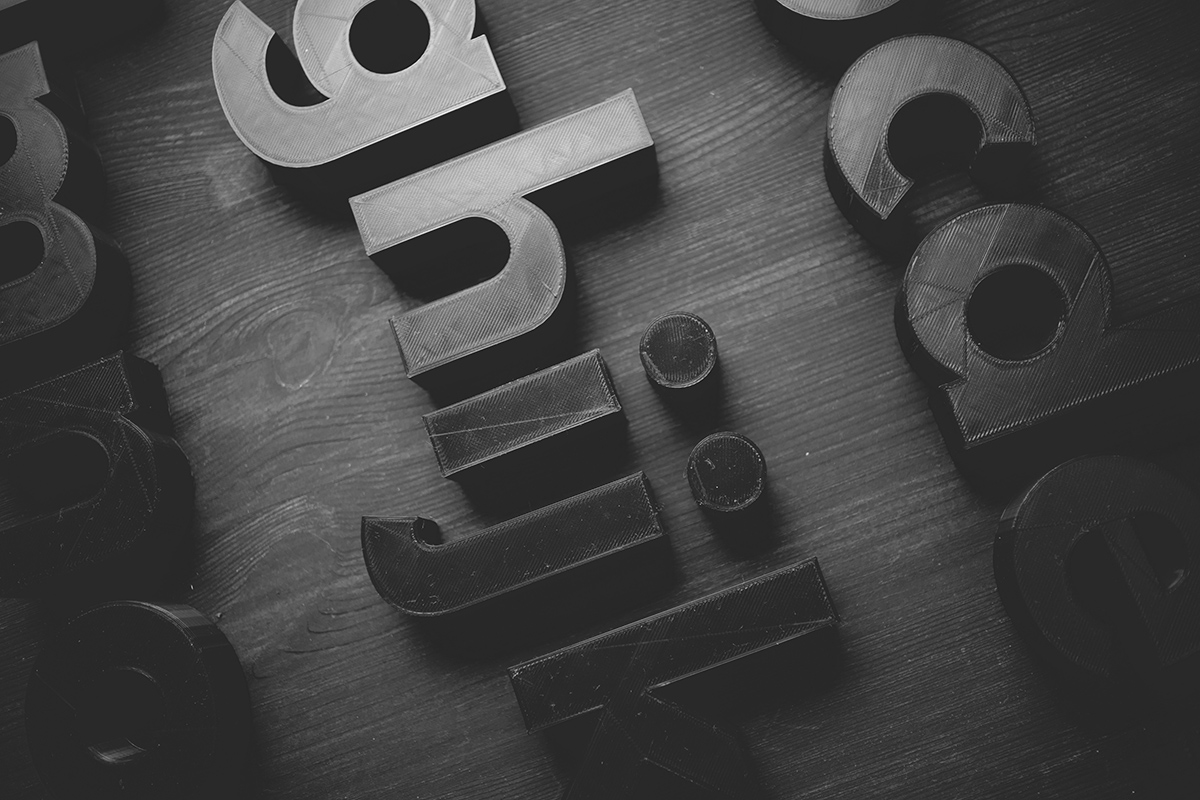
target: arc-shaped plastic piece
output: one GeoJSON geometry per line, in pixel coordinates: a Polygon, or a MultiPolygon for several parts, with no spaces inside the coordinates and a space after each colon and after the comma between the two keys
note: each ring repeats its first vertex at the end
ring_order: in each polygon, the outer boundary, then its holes
{"type": "Polygon", "coordinates": [[[435,522],[419,517],[385,518],[364,516],[362,520],[362,548],[368,573],[379,595],[406,614],[419,617],[440,617],[467,610],[559,575],[663,539],[664,535],[645,475],[638,473],[499,524],[478,533],[443,544],[435,522]]]}
{"type": "Polygon", "coordinates": [[[67,595],[113,597],[157,590],[188,531],[192,508],[192,477],[186,458],[169,434],[170,424],[158,370],[148,362],[118,353],[0,400],[0,460],[15,485],[36,481],[28,493],[50,495],[51,508],[28,497],[0,528],[0,596],[67,595]],[[53,496],[75,498],[73,487],[44,485],[72,472],[78,464],[57,464],[53,459],[67,435],[102,450],[104,463],[97,483],[91,475],[78,476],[91,494],[62,506],[53,496]]]}
{"type": "Polygon", "coordinates": [[[949,95],[965,103],[976,115],[982,132],[971,167],[972,176],[985,190],[1003,193],[1013,189],[1025,158],[1036,140],[1031,109],[1017,82],[999,62],[973,45],[940,36],[914,35],[887,40],[861,56],[842,77],[832,97],[825,147],[825,173],[831,193],[843,213],[867,239],[889,250],[911,247],[897,209],[914,182],[897,169],[888,151],[888,135],[892,120],[905,104],[927,95],[949,95]]]}
{"type": "Polygon", "coordinates": [[[767,653],[782,644],[833,632],[839,620],[816,559],[811,559],[737,585],[508,669],[509,677],[528,730],[538,731],[586,714],[600,713],[599,723],[589,743],[583,766],[563,796],[569,800],[631,796],[646,767],[674,776],[676,790],[705,791],[718,798],[756,797],[751,771],[735,737],[710,723],[703,723],[688,710],[659,696],[660,690],[702,673],[767,653]]]}
{"type": "Polygon", "coordinates": [[[1200,689],[1200,498],[1171,474],[1153,465],[1121,456],[1080,458],[1054,468],[1008,506],[1002,517],[994,548],[994,565],[998,591],[1014,623],[1035,651],[1077,686],[1110,690],[1134,680],[1153,692],[1177,699],[1200,689]],[[1082,587],[1093,586],[1089,599],[1082,587]]]}
{"type": "Polygon", "coordinates": [[[349,30],[356,14],[372,0],[298,0],[292,25],[302,77],[326,99],[311,105],[295,105],[282,98],[272,82],[268,49],[275,46],[282,61],[291,58],[274,32],[240,1],[232,4],[216,30],[212,53],[213,76],[221,105],[232,128],[245,145],[271,168],[276,180],[311,195],[326,194],[328,200],[343,198],[480,146],[517,130],[515,113],[485,36],[474,36],[477,15],[474,0],[414,0],[427,17],[430,35],[425,53],[412,65],[393,74],[379,74],[364,68],[352,51],[349,30]]]}
{"type": "Polygon", "coordinates": [[[33,666],[25,702],[25,724],[32,761],[49,794],[57,798],[111,797],[172,798],[191,800],[241,796],[245,779],[244,765],[251,740],[250,699],[242,667],[230,642],[210,620],[188,605],[121,601],[92,608],[69,621],[44,647],[33,666]]]}
{"type": "Polygon", "coordinates": [[[765,25],[776,37],[796,50],[799,55],[821,64],[842,66],[885,38],[918,30],[922,22],[927,0],[755,0],[759,15],[765,25]]]}
{"type": "Polygon", "coordinates": [[[10,124],[16,132],[16,149],[0,167],[0,247],[5,253],[5,273],[0,282],[0,390],[12,390],[114,349],[126,327],[131,300],[131,282],[127,264],[114,243],[90,227],[80,215],[95,218],[99,211],[103,182],[98,155],[59,115],[78,125],[82,122],[70,99],[71,91],[53,87],[36,41],[0,56],[0,124],[10,124]]]}
{"type": "Polygon", "coordinates": [[[449,387],[479,389],[528,372],[562,341],[553,328],[544,328],[559,308],[567,282],[566,260],[555,220],[587,217],[652,187],[658,179],[654,145],[631,90],[608,100],[354,198],[350,201],[367,253],[384,268],[412,271],[459,244],[449,235],[455,222],[476,218],[490,220],[502,229],[511,246],[505,269],[487,281],[418,308],[392,321],[407,375],[435,392],[449,387]]]}
{"type": "Polygon", "coordinates": [[[896,330],[906,357],[932,389],[931,405],[951,453],[964,473],[996,489],[1012,489],[1069,457],[1099,450],[1151,444],[1175,438],[1180,430],[1195,428],[1195,398],[1200,395],[1200,297],[1189,297],[1161,311],[1121,323],[1113,319],[1109,267],[1098,246],[1084,230],[1060,214],[1037,205],[1003,204],[983,207],[957,217],[930,234],[916,250],[906,270],[896,308],[896,330]],[[998,310],[1015,330],[1028,319],[1040,286],[1061,300],[1062,318],[1046,320],[1046,344],[1032,353],[1001,357],[983,348],[972,331],[971,303],[991,304],[993,286],[984,279],[1024,267],[1035,283],[999,300],[1008,304],[998,310]]]}

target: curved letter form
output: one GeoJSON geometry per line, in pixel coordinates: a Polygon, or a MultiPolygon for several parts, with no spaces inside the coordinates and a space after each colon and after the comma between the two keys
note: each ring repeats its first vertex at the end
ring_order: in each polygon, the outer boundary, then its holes
{"type": "Polygon", "coordinates": [[[79,215],[94,216],[103,187],[98,158],[47,106],[55,107],[66,117],[72,104],[53,92],[36,42],[0,56],[0,125],[10,125],[16,133],[16,148],[0,168],[0,249],[5,250],[5,269],[0,281],[0,388],[10,390],[115,349],[126,326],[131,299],[128,267],[114,244],[88,226],[79,215]]]}
{"type": "Polygon", "coordinates": [[[895,168],[888,151],[888,135],[893,118],[904,105],[926,95],[948,95],[962,101],[975,113],[982,132],[971,168],[972,177],[988,192],[1009,192],[1035,139],[1031,108],[1017,83],[1001,64],[984,52],[959,40],[923,35],[896,38],[880,44],[859,58],[843,76],[832,97],[825,149],[825,169],[828,186],[839,208],[864,237],[886,250],[905,252],[911,247],[909,233],[896,209],[914,182],[895,168]]]}
{"type": "Polygon", "coordinates": [[[473,0],[413,0],[427,16],[430,34],[426,52],[411,66],[392,74],[373,73],[362,66],[351,51],[349,31],[355,15],[372,0],[298,0],[293,18],[293,34],[305,79],[326,99],[313,105],[295,106],[280,97],[268,73],[268,49],[274,39],[282,58],[291,58],[273,31],[240,2],[235,2],[222,19],[213,42],[212,63],[217,93],[228,120],[242,142],[271,168],[275,178],[315,200],[338,204],[351,195],[414,172],[502,137],[518,129],[515,114],[485,36],[472,38],[477,16],[473,0]]]}
{"type": "Polygon", "coordinates": [[[1013,622],[1037,653],[1075,684],[1104,690],[1136,680],[1152,691],[1176,698],[1195,693],[1200,673],[1200,499],[1166,470],[1117,455],[1072,460],[1048,472],[1004,511],[994,549],[994,566],[998,591],[1013,622]]]}
{"type": "MultiPolygon", "coordinates": [[[[758,796],[745,755],[734,736],[659,695],[660,689],[736,662],[756,668],[760,659],[787,643],[812,642],[835,635],[839,618],[815,558],[737,585],[508,669],[509,677],[528,730],[538,731],[583,715],[599,715],[580,770],[563,796],[567,800],[637,796],[638,782],[647,766],[673,782],[669,797],[702,795],[737,800],[758,796]]],[[[746,681],[758,679],[747,670],[746,681]]],[[[822,655],[805,650],[809,657],[822,655]]]]}
{"type": "Polygon", "coordinates": [[[1200,390],[1200,297],[1189,298],[1159,312],[1117,325],[1111,319],[1111,283],[1107,263],[1088,233],[1058,213],[1037,206],[1006,204],[983,207],[959,216],[931,233],[916,250],[905,273],[896,309],[897,333],[909,362],[932,388],[931,405],[954,459],[967,475],[998,489],[1012,488],[1071,456],[1124,446],[1145,446],[1155,436],[1170,437],[1195,418],[1195,400],[1200,390]],[[980,285],[987,277],[1018,269],[1034,280],[1017,295],[1008,295],[1000,314],[1015,328],[1032,313],[1037,295],[1032,289],[1047,289],[1062,314],[1049,320],[1045,340],[1022,357],[999,357],[983,349],[970,328],[968,311],[972,298],[991,289],[980,285]]]}
{"type": "Polygon", "coordinates": [[[801,55],[818,63],[842,66],[885,38],[918,30],[923,17],[928,0],[755,0],[760,18],[771,32],[801,55]]]}
{"type": "Polygon", "coordinates": [[[12,484],[29,484],[19,512],[0,525],[0,596],[44,595],[51,592],[79,595],[128,595],[157,588],[188,530],[192,505],[192,478],[186,458],[171,438],[159,373],[152,364],[118,353],[0,400],[0,458],[12,484]],[[58,460],[66,443],[67,453],[78,457],[81,445],[97,468],[81,476],[77,457],[67,462],[58,460]],[[72,471],[83,486],[50,485],[72,471]],[[38,502],[29,495],[50,496],[51,500],[38,502]]]}
{"type": "Polygon", "coordinates": [[[463,538],[441,545],[436,523],[420,517],[390,518],[364,517],[362,521],[362,547],[369,576],[382,597],[406,614],[421,617],[439,617],[460,612],[582,567],[665,539],[645,476],[639,473],[540,509],[463,538]]]}
{"type": "Polygon", "coordinates": [[[32,761],[47,791],[55,798],[116,797],[192,800],[242,796],[245,758],[251,741],[250,699],[242,667],[230,642],[211,621],[190,606],[123,601],[101,605],[74,618],[41,650],[30,676],[25,706],[25,724],[32,761]]]}
{"type": "Polygon", "coordinates": [[[559,308],[567,281],[566,262],[555,220],[568,224],[604,213],[606,205],[630,202],[630,194],[651,188],[657,177],[654,145],[631,90],[601,103],[354,198],[350,202],[368,254],[389,271],[399,264],[412,271],[440,255],[439,251],[462,245],[447,237],[453,223],[471,218],[486,218],[501,227],[511,244],[508,262],[500,273],[480,284],[421,307],[392,321],[407,375],[433,392],[479,390],[545,365],[542,350],[552,350],[562,339],[547,323],[559,308]]]}

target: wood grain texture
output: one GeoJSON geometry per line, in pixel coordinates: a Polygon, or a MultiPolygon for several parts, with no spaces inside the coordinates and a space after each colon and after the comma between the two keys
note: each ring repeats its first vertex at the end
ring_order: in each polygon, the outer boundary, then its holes
{"type": "MultiPolygon", "coordinates": [[[[133,265],[136,297],[133,352],[161,366],[183,447],[198,481],[193,575],[177,595],[214,618],[235,646],[249,675],[257,740],[254,796],[274,798],[556,798],[566,778],[543,736],[526,735],[503,669],[509,664],[803,558],[818,556],[844,621],[845,669],[831,686],[749,709],[735,721],[771,798],[951,797],[1167,798],[1170,784],[1198,778],[1200,733],[1142,720],[1119,726],[1091,723],[1070,710],[1018,638],[996,598],[990,563],[999,505],[976,494],[957,475],[926,405],[926,391],[903,360],[891,322],[901,266],[884,262],[841,217],[825,187],[820,151],[834,79],[813,71],[770,37],[747,0],[698,4],[480,0],[492,46],[525,128],[633,88],[657,146],[663,189],[655,207],[632,222],[565,243],[578,286],[578,351],[601,348],[629,419],[630,453],[609,478],[641,468],[654,485],[682,578],[660,600],[569,636],[487,659],[465,660],[442,650],[374,593],[358,551],[360,515],[419,515],[435,519],[449,538],[497,522],[440,475],[419,416],[434,406],[404,375],[386,319],[414,306],[365,256],[354,225],[316,217],[279,189],[231,131],[217,102],[209,67],[210,42],[226,0],[170,0],[160,29],[81,65],[78,74],[92,129],[109,177],[111,231],[133,265]],[[637,342],[652,318],[675,309],[695,312],[712,324],[720,345],[724,402],[721,425],[749,435],[766,453],[776,546],[753,558],[735,557],[716,539],[690,498],[684,474],[687,454],[703,434],[669,413],[644,379],[637,342]]],[[[1200,114],[1200,23],[1192,3],[1053,0],[945,1],[935,5],[936,30],[986,48],[1009,68],[1028,94],[1038,127],[1037,197],[1078,220],[1098,239],[1112,263],[1117,309],[1131,316],[1200,290],[1200,222],[1196,212],[1200,114]]],[[[0,798],[43,798],[25,746],[20,708],[32,661],[60,612],[25,601],[0,601],[0,798]]],[[[951,175],[919,188],[919,219],[926,230],[979,198],[965,176],[951,175]]],[[[1199,447],[1190,443],[1162,460],[1200,488],[1199,447]]],[[[292,0],[254,0],[251,8],[281,32],[289,30],[292,0]]]]}

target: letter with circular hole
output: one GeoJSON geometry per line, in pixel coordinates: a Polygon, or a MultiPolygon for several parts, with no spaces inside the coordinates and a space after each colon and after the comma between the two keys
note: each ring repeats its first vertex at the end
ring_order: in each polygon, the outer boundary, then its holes
{"type": "Polygon", "coordinates": [[[44,647],[32,668],[25,700],[25,726],[32,761],[49,795],[59,800],[92,800],[96,798],[170,798],[174,800],[204,800],[243,797],[244,765],[251,741],[250,697],[242,667],[229,640],[209,619],[188,605],[121,601],[95,607],[70,620],[44,647]]]}
{"type": "Polygon", "coordinates": [[[368,573],[379,595],[406,614],[421,617],[439,617],[467,610],[587,565],[666,541],[645,475],[639,473],[569,498],[466,537],[442,544],[436,522],[418,517],[362,517],[362,548],[368,573]]]}
{"type": "Polygon", "coordinates": [[[1037,654],[1076,684],[1105,691],[1134,682],[1152,693],[1177,699],[1200,690],[1200,498],[1160,467],[1124,457],[1106,456],[1072,460],[1048,472],[1004,511],[994,546],[994,568],[998,591],[1013,622],[1037,654]]]}
{"type": "Polygon", "coordinates": [[[37,39],[40,44],[65,57],[71,57],[105,43],[111,39],[139,32],[158,22],[162,14],[162,0],[0,0],[0,53],[37,39]]]}
{"type": "MultiPolygon", "coordinates": [[[[536,732],[585,715],[599,716],[580,770],[562,796],[567,800],[584,800],[633,796],[718,797],[733,800],[760,796],[744,752],[734,735],[701,718],[675,700],[664,696],[674,685],[700,678],[704,673],[742,663],[744,683],[759,683],[768,678],[764,656],[779,656],[782,644],[819,645],[821,650],[805,649],[805,659],[826,660],[839,620],[816,558],[809,559],[512,667],[507,671],[527,728],[536,732]],[[660,793],[644,794],[647,781],[670,783],[660,793]]],[[[783,669],[773,664],[769,671],[795,681],[794,660],[783,669]]]]}
{"type": "Polygon", "coordinates": [[[1062,215],[1040,206],[1003,204],[983,207],[957,217],[930,234],[916,250],[904,276],[896,308],[896,331],[910,364],[932,388],[930,404],[953,457],[964,472],[985,487],[1011,490],[1069,457],[1113,448],[1143,448],[1172,442],[1183,429],[1195,429],[1195,402],[1200,393],[1200,295],[1154,313],[1120,323],[1112,319],[1111,284],[1107,261],[1090,235],[1062,215]]]}
{"type": "Polygon", "coordinates": [[[986,53],[964,42],[937,36],[921,35],[890,39],[867,52],[850,67],[837,85],[831,103],[825,148],[825,173],[830,192],[845,216],[865,238],[885,250],[907,254],[915,243],[899,204],[914,183],[894,165],[888,146],[889,128],[904,105],[923,97],[942,95],[962,101],[976,116],[982,133],[969,171],[984,191],[1008,196],[1022,188],[1025,162],[1036,140],[1030,107],[1018,84],[1002,65],[986,53]]]}
{"type": "Polygon", "coordinates": [[[927,0],[755,0],[760,19],[773,34],[800,54],[826,64],[843,66],[871,46],[888,37],[917,30],[923,20],[927,0]]]}
{"type": "Polygon", "coordinates": [[[646,196],[657,184],[657,165],[653,143],[633,93],[629,90],[605,101],[357,197],[350,201],[367,253],[386,270],[413,270],[445,257],[445,252],[466,248],[455,225],[478,217],[496,223],[508,238],[510,253],[503,271],[484,282],[418,308],[392,320],[407,376],[431,391],[478,391],[545,365],[545,354],[561,346],[564,340],[556,326],[548,325],[559,309],[567,283],[566,259],[556,223],[574,227],[646,196]]]}
{"type": "Polygon", "coordinates": [[[83,220],[98,216],[103,183],[98,155],[60,116],[78,125],[83,123],[71,91],[51,85],[37,42],[0,55],[0,247],[6,254],[0,277],[0,389],[10,390],[116,349],[126,328],[131,299],[131,284],[128,266],[114,243],[83,220]]]}
{"type": "Polygon", "coordinates": [[[298,0],[292,21],[296,58],[272,30],[240,2],[233,3],[218,26],[213,43],[212,66],[218,97],[231,126],[243,143],[269,167],[277,182],[290,186],[313,201],[343,208],[346,197],[440,162],[518,130],[515,112],[485,36],[476,36],[477,12],[473,0],[298,0]],[[422,43],[402,41],[423,25],[429,30],[423,52],[412,64],[370,64],[393,72],[375,72],[363,65],[368,50],[386,49],[384,62],[422,43]],[[359,16],[368,28],[360,33],[354,24],[359,16]]]}
{"type": "Polygon", "coordinates": [[[40,596],[53,593],[87,596],[130,595],[159,588],[189,530],[192,506],[192,479],[187,460],[170,435],[169,417],[158,371],[151,363],[117,353],[0,400],[0,463],[7,486],[17,494],[7,502],[14,511],[0,525],[0,596],[40,596]]]}

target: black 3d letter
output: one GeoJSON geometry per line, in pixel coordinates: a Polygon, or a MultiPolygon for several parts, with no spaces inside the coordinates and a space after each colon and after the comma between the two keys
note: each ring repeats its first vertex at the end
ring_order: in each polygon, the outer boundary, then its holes
{"type": "Polygon", "coordinates": [[[965,104],[974,113],[980,127],[980,136],[971,166],[971,175],[987,192],[1010,193],[1021,185],[1022,165],[1036,139],[1030,107],[1019,86],[1002,65],[986,53],[961,41],[925,35],[894,38],[868,51],[852,65],[839,82],[832,99],[825,148],[825,172],[829,188],[839,208],[865,238],[884,249],[907,254],[914,243],[898,206],[914,183],[894,165],[887,140],[893,120],[905,105],[928,96],[949,96],[965,104]]]}
{"type": "Polygon", "coordinates": [[[443,476],[492,482],[507,472],[517,472],[525,483],[541,462],[548,459],[547,449],[552,445],[560,452],[568,448],[572,456],[602,448],[612,442],[615,426],[625,423],[620,402],[599,349],[595,350],[469,399],[422,416],[443,476]]]}
{"type": "Polygon", "coordinates": [[[401,262],[411,270],[455,247],[452,223],[473,218],[491,220],[502,228],[511,246],[507,263],[500,273],[478,285],[420,307],[392,321],[407,375],[435,393],[471,384],[474,391],[529,371],[535,352],[561,340],[546,323],[559,307],[567,282],[566,259],[555,221],[572,221],[602,212],[606,204],[629,202],[630,191],[650,189],[657,178],[654,145],[631,90],[596,105],[512,137],[350,200],[367,253],[386,270],[401,262]]]}
{"type": "Polygon", "coordinates": [[[756,796],[745,754],[732,735],[658,695],[659,690],[683,679],[820,632],[833,633],[839,620],[815,558],[684,604],[668,611],[510,668],[509,676],[528,729],[541,730],[584,714],[600,713],[599,723],[590,741],[581,771],[563,796],[567,799],[629,797],[652,772],[677,782],[669,796],[693,796],[698,790],[723,799],[756,796]]]}
{"type": "Polygon", "coordinates": [[[17,491],[17,511],[0,525],[0,596],[42,595],[51,592],[78,594],[130,593],[157,587],[188,529],[192,505],[192,479],[186,458],[168,434],[170,425],[158,370],[148,362],[118,353],[0,400],[0,458],[6,482],[17,491]]]}
{"type": "Polygon", "coordinates": [[[301,70],[275,32],[238,1],[229,8],[216,31],[212,53],[214,81],[226,117],[242,142],[269,166],[277,181],[291,186],[315,200],[338,205],[351,195],[412,173],[516,131],[516,116],[485,36],[474,36],[477,21],[474,0],[414,0],[412,19],[371,19],[372,0],[298,0],[292,30],[301,70]],[[389,38],[380,45],[395,52],[422,24],[428,27],[428,40],[419,58],[395,72],[375,72],[363,65],[356,41],[389,38]],[[357,16],[366,28],[359,37],[355,24],[357,16]],[[377,28],[390,22],[395,30],[377,28]]]}
{"type": "Polygon", "coordinates": [[[1193,422],[1200,383],[1200,297],[1189,298],[1161,311],[1115,325],[1112,319],[1110,275],[1102,252],[1087,233],[1060,214],[1038,206],[1008,204],[983,207],[957,217],[929,235],[917,249],[908,266],[897,301],[896,324],[901,346],[913,367],[932,388],[931,406],[953,457],[967,476],[998,489],[1012,489],[1070,456],[1116,447],[1144,446],[1193,422]]]}
{"type": "Polygon", "coordinates": [[[53,92],[37,43],[32,43],[0,56],[0,250],[5,253],[0,275],[0,388],[12,389],[115,349],[126,326],[131,299],[128,267],[114,244],[91,228],[79,215],[95,218],[103,183],[98,156],[61,118],[78,114],[66,92],[53,92]]]}
{"type": "Polygon", "coordinates": [[[918,28],[927,0],[756,0],[757,11],[770,32],[803,55],[823,63],[844,65],[869,47],[892,35],[914,31],[918,28]]]}
{"type": "Polygon", "coordinates": [[[118,601],[92,609],[71,620],[41,651],[31,673],[25,703],[25,724],[32,761],[48,792],[55,798],[133,797],[190,800],[241,796],[244,760],[250,741],[250,700],[242,667],[230,642],[212,622],[190,606],[118,601]]]}
{"type": "Polygon", "coordinates": [[[380,595],[408,615],[427,617],[453,614],[620,553],[664,541],[664,536],[645,476],[638,473],[443,545],[435,522],[419,517],[393,518],[362,517],[362,547],[369,576],[380,595]]]}
{"type": "Polygon", "coordinates": [[[1176,698],[1200,690],[1200,499],[1165,470],[1132,459],[1108,456],[1073,460],[1050,471],[1004,511],[994,549],[994,567],[998,591],[1011,618],[1038,654],[1074,681],[1096,688],[1112,688],[1131,679],[1142,681],[1150,690],[1176,698]]]}

